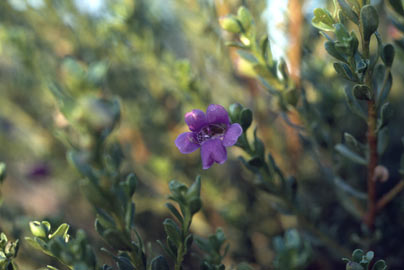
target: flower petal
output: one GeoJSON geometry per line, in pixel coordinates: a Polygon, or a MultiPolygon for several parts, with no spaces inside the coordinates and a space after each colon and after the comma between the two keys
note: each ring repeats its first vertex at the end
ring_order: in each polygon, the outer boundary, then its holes
{"type": "Polygon", "coordinates": [[[215,162],[222,164],[227,160],[227,152],[220,139],[211,139],[202,144],[201,149],[201,155],[203,167],[203,169],[207,169],[211,167],[211,165],[215,162]]]}
{"type": "Polygon", "coordinates": [[[185,114],[185,121],[191,131],[199,131],[201,127],[207,124],[207,122],[205,114],[203,111],[196,109],[192,110],[192,111],[185,114]]]}
{"type": "Polygon", "coordinates": [[[242,133],[243,131],[241,127],[238,123],[235,123],[230,126],[226,132],[223,139],[223,144],[226,148],[227,147],[234,145],[237,141],[239,137],[242,133]]]}
{"type": "Polygon", "coordinates": [[[195,136],[193,132],[186,132],[181,134],[180,134],[175,141],[175,143],[180,152],[184,154],[192,153],[200,147],[199,144],[195,143],[196,141],[195,136]]]}
{"type": "Polygon", "coordinates": [[[214,104],[212,104],[208,106],[206,114],[208,124],[226,124],[226,125],[230,124],[230,122],[228,114],[224,107],[220,105],[214,104]]]}

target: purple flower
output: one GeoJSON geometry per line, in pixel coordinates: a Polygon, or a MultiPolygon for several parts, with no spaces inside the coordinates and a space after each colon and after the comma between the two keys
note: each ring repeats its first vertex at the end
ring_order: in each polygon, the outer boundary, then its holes
{"type": "Polygon", "coordinates": [[[186,154],[191,153],[201,147],[201,154],[203,169],[207,169],[211,167],[213,163],[223,164],[227,159],[227,154],[226,147],[232,146],[237,142],[238,138],[243,132],[241,127],[238,123],[231,124],[227,111],[220,105],[212,104],[207,107],[206,115],[202,110],[195,109],[185,115],[185,120],[191,132],[186,132],[179,135],[175,141],[177,147],[181,153],[186,154]]]}

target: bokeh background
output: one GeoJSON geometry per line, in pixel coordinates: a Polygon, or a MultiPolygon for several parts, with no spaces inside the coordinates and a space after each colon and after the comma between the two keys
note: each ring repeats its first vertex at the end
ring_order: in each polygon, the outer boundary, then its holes
{"type": "MultiPolygon", "coordinates": [[[[143,237],[157,249],[156,240],[165,238],[161,223],[169,214],[164,205],[167,199],[169,181],[175,179],[190,184],[198,173],[203,179],[202,197],[204,205],[203,211],[196,216],[192,228],[195,234],[206,236],[222,226],[230,245],[230,251],[224,262],[229,265],[246,262],[258,269],[271,269],[279,258],[276,242],[289,237],[292,247],[285,256],[305,269],[337,269],[343,265],[341,259],[355,248],[374,248],[377,257],[384,258],[393,268],[402,265],[404,252],[398,239],[403,239],[403,195],[399,195],[377,219],[377,240],[362,237],[360,213],[335,190],[333,179],[327,179],[327,171],[337,172],[351,185],[363,191],[366,187],[366,172],[342,160],[333,149],[347,131],[365,141],[365,124],[349,112],[344,100],[344,81],[337,77],[332,67],[332,60],[323,49],[324,38],[310,24],[314,7],[330,6],[332,1],[195,0],[1,0],[0,5],[0,160],[8,165],[8,177],[2,187],[3,204],[0,210],[0,230],[8,233],[11,238],[21,238],[28,233],[28,221],[48,219],[54,223],[69,222],[73,229],[84,228],[96,250],[104,244],[93,229],[94,211],[81,193],[78,184],[79,174],[66,162],[66,148],[58,131],[68,124],[59,111],[48,87],[49,81],[56,81],[77,98],[90,93],[119,96],[123,109],[120,126],[113,136],[123,145],[126,157],[125,169],[135,171],[141,182],[134,199],[137,209],[136,223],[143,237]],[[303,232],[296,237],[288,229],[297,227],[297,219],[272,209],[272,199],[254,186],[254,176],[244,168],[237,157],[244,154],[240,149],[232,146],[227,163],[202,171],[199,152],[184,156],[175,148],[174,141],[178,134],[187,130],[183,117],[185,113],[195,108],[205,110],[210,103],[226,106],[238,102],[252,109],[259,136],[285,173],[297,176],[300,196],[308,215],[315,220],[314,228],[331,236],[341,249],[303,232]],[[310,142],[300,139],[296,131],[285,123],[276,103],[260,84],[252,68],[224,43],[233,37],[219,28],[218,17],[235,12],[240,5],[245,5],[253,13],[258,31],[263,34],[269,30],[275,58],[286,57],[291,73],[300,78],[312,107],[318,112],[318,121],[304,124],[313,126],[317,147],[314,152],[310,142]]],[[[395,109],[396,124],[390,128],[390,145],[381,162],[390,170],[390,180],[379,186],[381,195],[401,179],[397,171],[402,150],[400,139],[402,135],[403,98],[401,86],[403,75],[401,50],[397,50],[398,58],[394,66],[394,84],[390,101],[395,109]]],[[[18,262],[22,270],[36,269],[49,263],[51,259],[31,250],[23,243],[18,262]]],[[[388,20],[389,10],[379,1],[374,1],[382,18],[379,30],[387,41],[400,35],[388,20]]]]}

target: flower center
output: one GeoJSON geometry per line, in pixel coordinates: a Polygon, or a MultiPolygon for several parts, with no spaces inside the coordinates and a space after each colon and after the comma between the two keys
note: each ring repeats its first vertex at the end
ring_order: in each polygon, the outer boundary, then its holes
{"type": "Polygon", "coordinates": [[[226,129],[227,128],[225,124],[212,124],[205,126],[196,134],[196,138],[199,144],[200,144],[210,139],[214,138],[218,138],[222,139],[225,133],[226,129]]]}

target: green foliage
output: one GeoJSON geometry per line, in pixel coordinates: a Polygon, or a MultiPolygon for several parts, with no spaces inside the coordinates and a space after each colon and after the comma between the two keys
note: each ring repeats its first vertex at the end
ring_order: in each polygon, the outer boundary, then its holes
{"type": "MultiPolygon", "coordinates": [[[[334,0],[334,8],[315,8],[312,25],[321,31],[322,36],[316,33],[305,20],[310,17],[304,10],[298,36],[290,29],[290,39],[284,47],[289,59],[278,58],[271,48],[273,37],[262,17],[277,11],[263,13],[265,1],[175,1],[141,0],[103,0],[101,10],[93,11],[79,8],[75,1],[0,1],[0,159],[7,164],[7,180],[2,191],[4,202],[0,211],[0,228],[14,239],[21,239],[29,228],[33,236],[26,241],[71,269],[136,270],[143,269],[254,269],[241,261],[251,262],[257,269],[273,265],[281,269],[342,267],[340,260],[353,246],[378,247],[377,252],[395,267],[401,266],[403,252],[399,249],[402,230],[397,218],[402,208],[400,194],[404,172],[401,137],[402,96],[399,87],[402,83],[403,11],[402,1],[341,0],[334,0]],[[228,112],[232,123],[239,123],[244,130],[237,143],[240,149],[228,150],[228,163],[204,172],[204,206],[202,211],[199,176],[192,185],[183,180],[195,175],[200,156],[195,153],[183,158],[172,143],[182,128],[184,112],[213,103],[227,105],[232,102],[228,112]],[[174,176],[182,181],[169,182],[170,202],[165,204],[173,217],[161,222],[166,214],[163,209],[166,181],[174,176]],[[80,229],[75,237],[68,237],[69,226],[63,220],[85,229],[90,237],[89,242],[80,229]],[[375,201],[370,201],[365,186],[375,182],[375,201]],[[205,239],[196,236],[214,229],[219,224],[223,229],[205,239]],[[324,48],[331,58],[325,57],[317,45],[325,40],[324,48]],[[293,47],[302,38],[297,57],[293,55],[293,47]],[[163,251],[154,243],[164,235],[163,251]],[[277,235],[290,227],[299,229],[287,231],[283,238],[277,235]],[[231,158],[239,154],[242,166],[231,158]],[[102,265],[108,258],[115,266],[102,265]],[[72,167],[65,166],[65,153],[72,167]],[[50,224],[62,224],[52,231],[50,224]],[[227,52],[223,44],[235,49],[227,52]],[[194,249],[193,238],[200,248],[194,249]],[[393,9],[384,10],[384,3],[393,9]],[[390,21],[398,31],[391,30],[390,21]],[[230,9],[233,15],[224,15],[230,9]],[[368,210],[373,207],[374,217],[368,210]]],[[[0,267],[30,270],[55,262],[24,244],[16,258],[18,242],[10,242],[2,236],[0,267]]],[[[372,268],[371,254],[356,254],[348,264],[349,269],[372,268]]],[[[284,14],[291,24],[299,18],[297,9],[284,14]]],[[[5,179],[5,166],[0,162],[0,183],[5,179]]],[[[385,268],[381,260],[373,268],[378,270],[385,268]]]]}
{"type": "Polygon", "coordinates": [[[335,21],[332,16],[329,12],[328,10],[321,8],[316,8],[314,11],[314,16],[312,20],[312,22],[313,26],[321,30],[326,31],[335,31],[334,25],[335,21]]]}
{"type": "Polygon", "coordinates": [[[299,235],[298,231],[294,229],[290,229],[285,233],[284,237],[279,236],[274,238],[273,242],[274,248],[276,252],[276,256],[274,262],[274,267],[281,269],[289,269],[302,268],[306,267],[309,262],[311,258],[311,248],[307,241],[306,241],[299,235]]]}
{"type": "MultiPolygon", "coordinates": [[[[69,225],[65,223],[60,225],[53,233],[49,221],[32,221],[29,225],[33,237],[26,237],[25,239],[32,247],[41,251],[46,254],[55,258],[70,269],[74,270],[89,269],[96,269],[96,259],[95,254],[88,241],[86,235],[83,230],[78,230],[74,238],[68,235],[69,225]]],[[[57,269],[51,266],[47,266],[47,269],[57,269]]]]}
{"type": "Polygon", "coordinates": [[[365,254],[363,250],[359,249],[357,249],[353,251],[352,256],[352,261],[346,258],[342,259],[346,262],[346,269],[349,270],[387,270],[387,266],[384,260],[379,260],[374,263],[372,268],[370,268],[371,264],[371,260],[372,261],[374,257],[374,253],[373,251],[369,251],[365,254]]]}
{"type": "Polygon", "coordinates": [[[379,23],[379,17],[377,11],[375,7],[371,5],[367,5],[363,7],[362,8],[360,14],[360,20],[361,30],[364,36],[363,37],[365,42],[371,41],[370,40],[371,36],[375,33],[378,27],[379,23]]]}
{"type": "Polygon", "coordinates": [[[223,29],[237,34],[237,41],[233,41],[227,42],[227,46],[239,48],[238,53],[245,61],[249,63],[254,71],[256,76],[262,83],[269,93],[277,97],[279,105],[284,111],[290,106],[296,106],[298,98],[294,84],[289,75],[285,61],[281,59],[278,61],[274,60],[272,54],[269,40],[267,35],[264,35],[257,39],[258,34],[254,22],[248,9],[242,6],[238,9],[237,16],[231,15],[225,18],[226,22],[231,20],[233,23],[233,27],[229,30],[228,25],[224,25],[223,19],[221,25],[223,29]],[[240,29],[236,29],[236,25],[240,26],[240,29]]]}
{"type": "Polygon", "coordinates": [[[201,264],[201,270],[223,270],[226,268],[222,262],[223,258],[225,257],[228,252],[229,248],[229,243],[223,246],[226,240],[223,230],[219,227],[214,234],[210,236],[206,239],[200,237],[196,238],[196,242],[200,249],[205,252],[205,256],[201,264]]]}
{"type": "MultiPolygon", "coordinates": [[[[98,233],[114,250],[118,250],[118,256],[113,256],[120,270],[133,268],[140,269],[146,269],[147,261],[142,240],[135,228],[134,222],[135,212],[135,205],[132,201],[132,197],[136,190],[137,178],[133,173],[124,176],[119,172],[123,158],[123,153],[118,143],[107,145],[106,140],[119,121],[121,108],[117,99],[112,99],[92,97],[83,97],[75,106],[70,115],[66,113],[66,118],[70,119],[80,136],[86,138],[86,144],[79,144],[67,154],[71,163],[84,178],[81,183],[81,187],[84,193],[97,212],[97,216],[95,220],[95,228],[98,233]],[[136,235],[136,240],[131,236],[136,235]]],[[[66,103],[61,100],[60,95],[55,95],[61,104],[66,103]]]]}
{"type": "Polygon", "coordinates": [[[18,269],[16,265],[13,260],[14,260],[17,255],[19,248],[19,240],[17,240],[13,242],[8,240],[7,236],[2,232],[1,231],[0,238],[0,269],[3,270],[14,270],[18,269]]]}
{"type": "MultiPolygon", "coordinates": [[[[167,207],[180,225],[180,226],[170,218],[165,219],[163,223],[164,229],[167,237],[165,245],[160,240],[159,243],[166,252],[168,256],[170,256],[175,263],[175,269],[181,269],[184,258],[189,251],[193,242],[194,236],[190,231],[190,227],[192,222],[192,217],[202,208],[202,203],[200,198],[201,184],[201,177],[197,176],[193,184],[189,188],[185,185],[175,180],[170,181],[169,186],[171,194],[169,199],[177,203],[180,212],[178,212],[177,208],[170,203],[165,204],[167,207]]],[[[157,262],[164,264],[161,258],[157,262]]]]}

